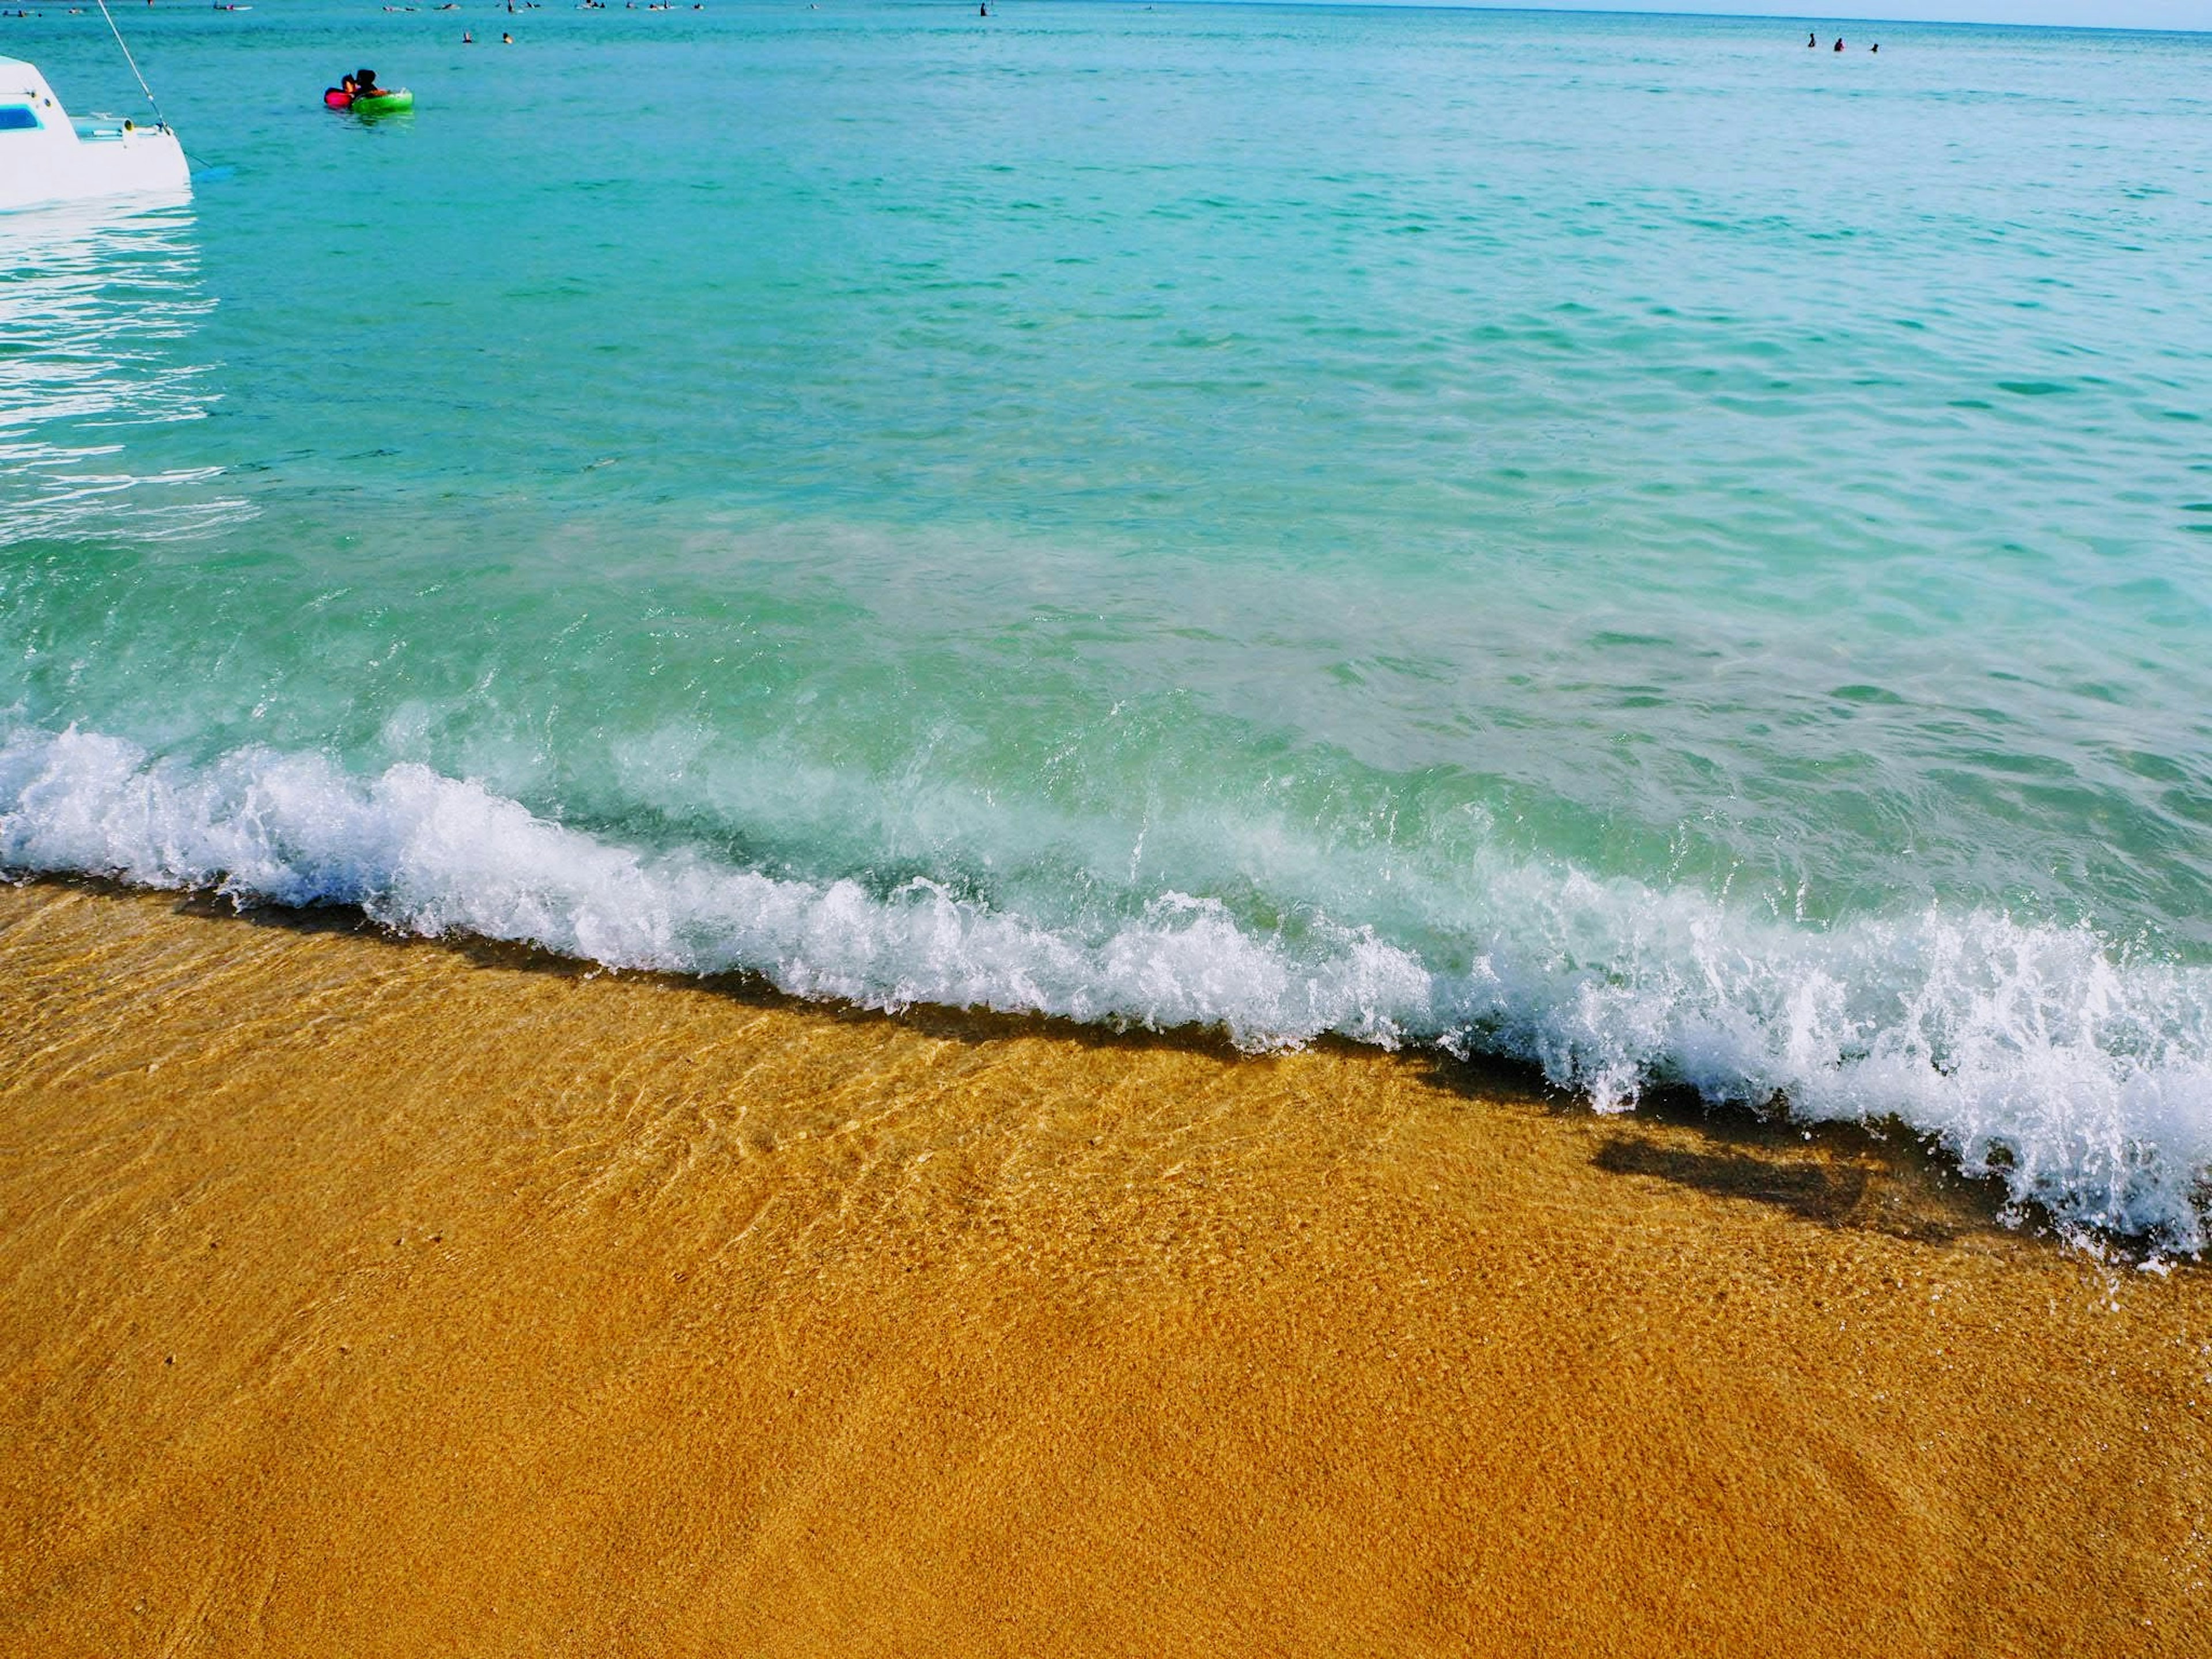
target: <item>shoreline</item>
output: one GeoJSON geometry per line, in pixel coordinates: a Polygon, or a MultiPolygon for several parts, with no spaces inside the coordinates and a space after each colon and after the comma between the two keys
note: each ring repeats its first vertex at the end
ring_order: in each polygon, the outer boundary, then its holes
{"type": "Polygon", "coordinates": [[[0,1517],[9,1646],[67,1652],[1282,1650],[1770,1652],[2179,1652],[2212,1636],[2212,1279],[2192,1264],[2147,1273],[1999,1225],[1995,1196],[1899,1138],[1667,1110],[1601,1118],[1503,1071],[1340,1044],[1254,1058],[1219,1042],[928,1009],[896,1017],[800,1003],[762,987],[607,973],[518,947],[397,939],[333,916],[232,916],[177,896],[43,881],[0,890],[0,1517]]]}
{"type": "MultiPolygon", "coordinates": [[[[1225,1066],[1261,1065],[1291,1055],[1334,1056],[1353,1064],[1381,1056],[1417,1068],[1435,1088],[1580,1120],[1678,1127],[1726,1142],[1791,1150],[1815,1141],[1836,1159],[1881,1167],[1888,1223],[1867,1222],[1931,1238],[1987,1229],[2155,1272],[2212,1265],[2166,1253],[2143,1237],[2065,1227],[2039,1200],[2013,1197],[2000,1174],[1968,1175],[1936,1136],[1894,1115],[1871,1121],[1801,1120],[1733,1102],[1710,1105],[1690,1086],[1676,1084],[1645,1085],[1634,1104],[1618,1112],[1600,1110],[1582,1091],[1552,1084],[1535,1063],[1501,1054],[1454,1055],[1431,1041],[1409,1040],[1390,1048],[1331,1032],[1276,1048],[1241,1048],[1228,1031],[1209,1024],[1168,1027],[1083,1020],[1056,1013],[918,1003],[887,1009],[835,996],[811,997],[784,989],[760,973],[742,969],[708,973],[614,966],[528,941],[459,932],[422,935],[391,927],[350,903],[301,907],[262,899],[243,903],[209,889],[142,886],[102,875],[0,871],[0,931],[7,926],[3,896],[11,888],[76,892],[130,903],[157,902],[197,920],[276,929],[304,936],[331,934],[392,949],[452,951],[475,967],[592,981],[604,979],[721,998],[735,1004],[866,1025],[881,1020],[927,1035],[978,1044],[1027,1038],[1085,1048],[1162,1048],[1202,1057],[1225,1066]]],[[[1839,1206],[1834,1183],[1816,1182],[1805,1193],[1770,1194],[1784,1207],[1832,1215],[1839,1206]]]]}

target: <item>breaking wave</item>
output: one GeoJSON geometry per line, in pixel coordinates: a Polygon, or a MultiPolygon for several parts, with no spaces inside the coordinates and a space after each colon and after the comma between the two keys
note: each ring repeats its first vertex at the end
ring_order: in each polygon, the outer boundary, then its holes
{"type": "Polygon", "coordinates": [[[1732,913],[1709,896],[1521,862],[1467,873],[1484,888],[1486,936],[1467,938],[1463,958],[1440,964],[1351,919],[1305,921],[1295,935],[1256,931],[1214,898],[1167,890],[1096,927],[1053,928],[921,878],[876,891],[857,881],[778,878],[692,853],[640,851],[544,819],[520,803],[414,763],[360,777],[318,756],[245,748],[204,765],[162,758],[100,733],[21,727],[0,742],[0,868],[107,875],[149,887],[213,889],[243,902],[352,905],[396,930],[520,941],[622,969],[757,974],[790,993],[890,1010],[925,1002],[1152,1027],[1218,1027],[1247,1049],[1294,1045],[1329,1032],[1389,1047],[1408,1042],[1526,1060],[1602,1110],[1626,1109],[1654,1084],[1687,1084],[1710,1100],[1779,1105],[1804,1121],[1896,1119],[1940,1141],[1970,1174],[1999,1173],[2016,1200],[2041,1203],[2059,1220],[2195,1254],[2203,1247],[2212,1158],[2212,971],[2164,960],[2130,959],[2087,928],[2025,925],[1994,911],[1939,909],[1814,928],[1732,913]]]}

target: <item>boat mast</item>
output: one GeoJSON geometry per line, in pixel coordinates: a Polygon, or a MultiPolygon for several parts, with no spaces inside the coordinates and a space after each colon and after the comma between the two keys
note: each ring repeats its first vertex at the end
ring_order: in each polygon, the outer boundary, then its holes
{"type": "Polygon", "coordinates": [[[106,20],[122,52],[149,103],[155,113],[159,125],[165,130],[169,130],[166,117],[138,67],[110,12],[106,0],[97,0],[103,17],[106,20]]]}

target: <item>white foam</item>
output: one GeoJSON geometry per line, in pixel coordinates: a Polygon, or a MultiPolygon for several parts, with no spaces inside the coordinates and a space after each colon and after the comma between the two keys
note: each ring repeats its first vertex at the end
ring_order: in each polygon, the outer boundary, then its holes
{"type": "Polygon", "coordinates": [[[2123,960],[2089,930],[2024,926],[1996,913],[1936,911],[1819,930],[1733,915],[1707,897],[1522,864],[1468,873],[1482,896],[1463,966],[1439,967],[1364,927],[1308,918],[1295,944],[1243,927],[1218,901],[1170,892],[1091,932],[1056,931],[916,879],[884,896],[848,879],[818,884],[772,878],[683,853],[651,855],[545,821],[513,800],[410,763],[361,778],[317,756],[244,749],[203,766],[162,759],[99,733],[18,728],[0,744],[0,867],[107,874],[150,886],[215,889],[244,901],[356,905],[393,928],[523,941],[622,968],[758,973],[787,991],[885,1009],[926,1002],[1167,1028],[1218,1026],[1247,1048],[1297,1043],[1330,1031],[1386,1046],[1414,1040],[1526,1058],[1602,1109],[1626,1109],[1655,1081],[1687,1082],[1712,1099],[1775,1100],[1805,1119],[1898,1118],[1941,1139],[1970,1172],[2000,1171],[2016,1199],[2043,1202],[2065,1224],[2148,1237],[2166,1249],[2200,1250],[2212,1153],[2212,973],[2164,962],[2123,960]]]}

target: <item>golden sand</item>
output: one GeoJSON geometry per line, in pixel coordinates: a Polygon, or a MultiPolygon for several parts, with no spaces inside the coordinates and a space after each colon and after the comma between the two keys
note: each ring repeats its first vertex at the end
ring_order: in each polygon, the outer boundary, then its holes
{"type": "Polygon", "coordinates": [[[0,1651],[18,1655],[1087,1654],[1264,1653],[2192,1655],[2212,1650],[2212,1278],[2113,1267],[1995,1224],[1993,1200],[1895,1141],[1669,1114],[1605,1120],[1502,1078],[1413,1057],[1333,1049],[1266,1059],[1031,1022],[827,1012],[744,988],[599,974],[510,950],[410,943],[296,917],[241,921],[177,900],[39,884],[0,890],[0,1651]]]}

